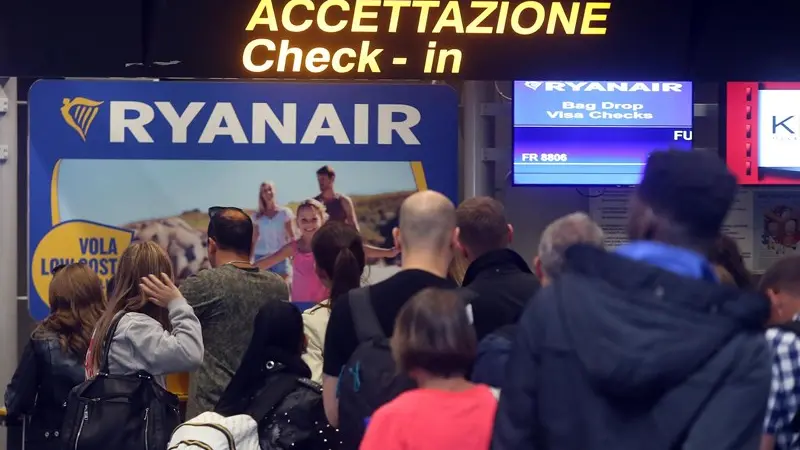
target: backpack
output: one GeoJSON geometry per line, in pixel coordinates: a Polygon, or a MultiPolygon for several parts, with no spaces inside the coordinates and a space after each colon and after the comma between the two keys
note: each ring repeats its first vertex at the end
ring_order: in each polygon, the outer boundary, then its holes
{"type": "Polygon", "coordinates": [[[150,374],[142,372],[132,375],[109,375],[109,354],[114,334],[120,321],[126,312],[122,311],[113,318],[106,335],[101,358],[101,366],[97,375],[72,389],[66,402],[65,417],[60,434],[64,448],[79,450],[148,450],[165,449],[172,431],[180,422],[178,397],[167,391],[156,382],[150,374]]]}
{"type": "Polygon", "coordinates": [[[343,445],[347,449],[356,449],[363,438],[369,418],[378,408],[394,399],[402,393],[416,387],[415,383],[405,375],[399,374],[391,352],[389,340],[383,331],[370,300],[369,286],[349,291],[348,300],[356,334],[359,344],[342,370],[338,381],[337,392],[339,400],[339,422],[343,445]]]}
{"type": "MultiPolygon", "coordinates": [[[[308,380],[286,373],[277,373],[269,378],[266,386],[254,396],[245,414],[225,417],[215,412],[207,412],[190,420],[176,428],[168,445],[167,450],[312,450],[335,449],[338,438],[335,430],[327,424],[322,401],[321,386],[308,380]]],[[[281,364],[273,364],[273,371],[283,370],[281,364]]]]}
{"type": "Polygon", "coordinates": [[[254,419],[247,415],[237,415],[227,418],[214,412],[206,412],[177,427],[173,433],[167,448],[169,450],[260,450],[259,444],[258,425],[254,419]]]}
{"type": "Polygon", "coordinates": [[[477,355],[471,378],[473,382],[484,384],[498,388],[502,387],[506,369],[506,364],[509,358],[515,337],[517,326],[516,324],[510,324],[499,328],[482,339],[478,344],[477,355]]]}
{"type": "Polygon", "coordinates": [[[330,426],[325,414],[322,396],[322,386],[306,378],[295,378],[295,387],[260,423],[259,433],[261,446],[261,450],[334,450],[339,448],[340,438],[338,430],[330,426]]]}

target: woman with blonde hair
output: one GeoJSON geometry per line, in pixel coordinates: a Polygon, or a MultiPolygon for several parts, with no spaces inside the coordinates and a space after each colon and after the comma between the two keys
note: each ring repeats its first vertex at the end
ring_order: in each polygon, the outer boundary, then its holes
{"type": "Polygon", "coordinates": [[[41,450],[57,449],[61,446],[58,436],[64,417],[63,404],[72,388],[84,381],[83,363],[89,344],[92,331],[105,306],[105,294],[100,278],[86,264],[76,263],[57,268],[49,287],[50,313],[36,328],[26,346],[19,364],[5,395],[5,403],[9,416],[27,415],[31,418],[25,435],[26,447],[41,450]]]}
{"type": "Polygon", "coordinates": [[[469,262],[463,254],[462,252],[455,252],[454,256],[449,266],[448,271],[447,278],[454,282],[458,285],[461,286],[463,282],[466,272],[469,266],[469,262]]]}
{"type": "MultiPolygon", "coordinates": [[[[254,261],[272,254],[294,239],[293,214],[290,208],[278,205],[274,183],[266,181],[260,184],[259,190],[258,209],[253,218],[255,232],[254,261]]],[[[286,278],[291,273],[288,260],[283,260],[267,269],[286,278]]]]}
{"type": "Polygon", "coordinates": [[[112,337],[108,357],[110,375],[131,375],[141,371],[149,373],[160,386],[165,387],[165,377],[169,374],[195,371],[202,363],[204,350],[200,323],[193,310],[174,284],[173,270],[169,257],[161,247],[153,242],[138,242],[129,246],[121,256],[114,279],[114,288],[107,309],[97,325],[86,359],[86,377],[90,378],[97,374],[109,329],[117,316],[121,315],[112,337]]]}

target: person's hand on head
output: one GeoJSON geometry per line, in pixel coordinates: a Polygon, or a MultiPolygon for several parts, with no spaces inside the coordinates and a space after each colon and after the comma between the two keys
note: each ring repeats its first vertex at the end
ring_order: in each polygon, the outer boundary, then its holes
{"type": "Polygon", "coordinates": [[[161,273],[159,277],[152,274],[141,279],[142,282],[139,286],[142,292],[147,296],[148,300],[157,305],[163,307],[167,307],[170,302],[182,298],[180,291],[175,285],[170,277],[166,273],[161,273]]]}

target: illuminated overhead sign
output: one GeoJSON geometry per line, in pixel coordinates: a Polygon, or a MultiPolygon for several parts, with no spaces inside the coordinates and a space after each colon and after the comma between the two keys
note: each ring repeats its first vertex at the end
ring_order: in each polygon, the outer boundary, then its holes
{"type": "Polygon", "coordinates": [[[688,42],[688,20],[693,0],[651,0],[646,2],[611,0],[246,0],[233,2],[218,0],[170,0],[159,7],[163,14],[155,22],[150,54],[152,71],[161,76],[173,76],[305,79],[462,79],[470,80],[553,79],[577,80],[586,79],[685,79],[688,42]]]}
{"type": "Polygon", "coordinates": [[[517,2],[476,0],[471,2],[423,0],[357,0],[353,2],[342,0],[327,0],[315,3],[311,0],[290,0],[277,9],[274,0],[260,0],[245,28],[250,39],[242,51],[242,65],[248,72],[259,74],[308,73],[367,74],[379,77],[388,71],[387,66],[421,66],[420,75],[460,76],[464,61],[470,57],[460,45],[442,45],[437,38],[442,35],[512,35],[532,39],[538,34],[557,35],[605,35],[612,3],[608,1],[570,2],[554,1],[550,2],[532,1],[517,2]],[[383,48],[373,40],[378,34],[401,35],[401,23],[405,31],[417,34],[426,40],[422,48],[395,46],[391,49],[383,48]],[[352,33],[355,40],[337,48],[327,44],[311,45],[303,34],[312,31],[331,34],[352,33]]]}
{"type": "Polygon", "coordinates": [[[793,26],[793,16],[780,8],[754,8],[751,0],[222,0],[130,0],[123,2],[84,0],[68,3],[65,11],[34,7],[32,2],[11,2],[16,6],[0,15],[0,76],[259,78],[278,79],[408,80],[413,79],[508,80],[619,80],[708,81],[768,79],[795,80],[800,70],[800,46],[786,44],[800,40],[800,27],[793,26]]]}

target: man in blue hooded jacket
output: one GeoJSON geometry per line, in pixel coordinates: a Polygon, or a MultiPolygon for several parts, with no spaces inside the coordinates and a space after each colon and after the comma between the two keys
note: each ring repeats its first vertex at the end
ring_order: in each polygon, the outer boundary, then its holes
{"type": "Polygon", "coordinates": [[[771,376],[770,355],[762,330],[770,312],[767,298],[719,284],[713,270],[704,257],[717,235],[736,194],[736,181],[716,155],[693,152],[668,151],[652,153],[631,204],[629,230],[631,242],[612,253],[588,246],[572,246],[565,254],[565,271],[556,282],[540,291],[523,314],[510,359],[497,415],[492,443],[492,450],[713,450],[758,450],[771,376]]]}

